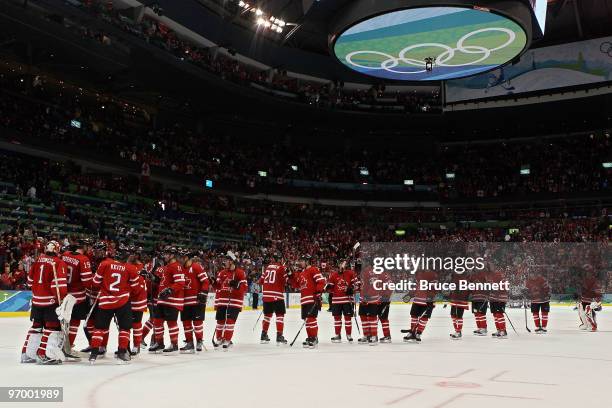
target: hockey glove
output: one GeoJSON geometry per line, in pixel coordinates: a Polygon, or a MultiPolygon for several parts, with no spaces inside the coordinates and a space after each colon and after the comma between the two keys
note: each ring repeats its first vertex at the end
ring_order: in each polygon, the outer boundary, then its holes
{"type": "Polygon", "coordinates": [[[351,296],[354,294],[354,290],[353,287],[348,287],[346,290],[346,295],[351,296]]]}
{"type": "Polygon", "coordinates": [[[208,292],[199,292],[197,296],[197,299],[199,303],[204,305],[208,302],[207,301],[208,292]]]}
{"type": "Polygon", "coordinates": [[[159,293],[159,298],[162,299],[166,299],[172,295],[172,288],[166,288],[159,293]]]}
{"type": "Polygon", "coordinates": [[[237,289],[239,285],[239,281],[235,279],[233,279],[229,281],[229,286],[234,289],[237,289]]]}

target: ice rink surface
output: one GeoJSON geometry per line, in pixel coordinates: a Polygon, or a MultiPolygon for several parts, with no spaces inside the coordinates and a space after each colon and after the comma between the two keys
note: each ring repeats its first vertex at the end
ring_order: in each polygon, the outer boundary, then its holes
{"type": "MultiPolygon", "coordinates": [[[[607,407],[612,383],[612,318],[609,307],[598,315],[600,331],[595,333],[578,331],[578,314],[569,307],[554,307],[550,316],[549,333],[545,335],[527,334],[522,310],[508,310],[519,336],[508,326],[509,337],[505,340],[473,336],[474,322],[472,313],[465,314],[464,338],[459,342],[448,339],[452,326],[448,309],[437,306],[420,344],[403,344],[400,331],[409,321],[409,305],[392,305],[390,316],[393,344],[381,344],[375,347],[352,344],[330,344],[334,324],[331,315],[323,310],[320,315],[319,347],[315,351],[301,348],[304,332],[293,348],[259,344],[260,326],[252,330],[259,311],[244,311],[239,317],[233,348],[229,352],[213,351],[210,342],[214,315],[208,311],[205,334],[208,351],[195,355],[160,356],[143,353],[128,365],[118,365],[109,357],[91,366],[86,361],[55,366],[19,365],[20,349],[29,324],[28,318],[0,318],[0,385],[5,386],[64,386],[64,403],[0,403],[0,408],[37,406],[74,408],[239,407],[383,407],[437,407],[460,408],[491,407],[578,407],[594,403],[607,407]]],[[[298,310],[291,309],[286,317],[285,336],[291,341],[301,323],[298,310]]],[[[109,353],[116,349],[116,332],[112,329],[109,353]]],[[[77,347],[84,347],[84,335],[79,331],[77,347]]],[[[272,323],[269,337],[274,339],[275,331],[272,323]]],[[[494,324],[489,316],[489,331],[494,324]]]]}

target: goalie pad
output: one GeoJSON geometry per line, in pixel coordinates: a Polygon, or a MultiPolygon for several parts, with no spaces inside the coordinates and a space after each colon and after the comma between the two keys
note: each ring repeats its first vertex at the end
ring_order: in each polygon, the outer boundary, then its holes
{"type": "Polygon", "coordinates": [[[65,339],[64,333],[60,331],[53,331],[49,336],[47,341],[46,354],[50,359],[65,361],[65,356],[63,350],[64,343],[65,339]]]}
{"type": "Polygon", "coordinates": [[[69,322],[71,318],[73,308],[76,303],[76,299],[72,294],[68,294],[63,300],[60,306],[56,309],[56,313],[60,321],[69,322]]]}
{"type": "Polygon", "coordinates": [[[592,309],[591,305],[588,305],[585,310],[587,328],[588,326],[592,332],[597,330],[596,315],[595,311],[592,309]]]}
{"type": "Polygon", "coordinates": [[[36,333],[34,333],[30,334],[26,348],[26,356],[32,359],[36,359],[37,351],[40,345],[42,337],[42,329],[41,329],[36,333]]]}

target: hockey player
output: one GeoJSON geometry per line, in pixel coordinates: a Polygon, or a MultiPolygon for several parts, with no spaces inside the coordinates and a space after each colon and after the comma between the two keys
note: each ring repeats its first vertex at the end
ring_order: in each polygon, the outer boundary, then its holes
{"type": "Polygon", "coordinates": [[[104,335],[108,334],[111,320],[115,319],[119,331],[118,338],[118,349],[115,355],[119,363],[128,364],[131,358],[128,349],[132,319],[130,297],[131,290],[139,284],[137,268],[133,265],[121,262],[118,258],[128,256],[124,253],[116,252],[113,258],[109,256],[100,263],[93,278],[93,285],[100,290],[98,305],[99,309],[96,315],[95,329],[92,335],[91,351],[89,360],[92,365],[96,362],[100,348],[103,343],[104,335]]]}
{"type": "Polygon", "coordinates": [[[163,252],[164,261],[166,265],[157,271],[161,273],[156,304],[158,317],[155,320],[156,331],[155,336],[155,340],[156,344],[151,346],[149,352],[156,354],[171,355],[179,353],[178,342],[179,333],[178,318],[179,311],[182,311],[184,306],[184,297],[185,275],[182,265],[178,259],[179,250],[174,247],[166,247],[163,252]],[[166,348],[164,344],[163,331],[163,325],[164,321],[168,327],[171,345],[166,348]]]}
{"type": "MultiPolygon", "coordinates": [[[[89,344],[87,348],[80,350],[84,353],[91,353],[92,349],[92,336],[95,330],[95,324],[96,318],[99,308],[99,299],[100,293],[99,288],[94,285],[92,280],[92,285],[88,288],[86,288],[86,295],[90,309],[89,313],[90,313],[89,317],[85,322],[85,326],[84,331],[88,340],[89,344]]],[[[101,262],[107,258],[109,254],[109,250],[106,243],[103,241],[96,241],[91,247],[91,267],[92,271],[97,270],[97,269],[101,262]]],[[[106,353],[106,347],[108,339],[108,333],[105,333],[102,344],[98,349],[97,359],[104,358],[106,353]]]]}
{"type": "Polygon", "coordinates": [[[344,323],[347,341],[352,343],[352,318],[354,315],[354,294],[357,283],[357,278],[354,270],[347,269],[347,260],[341,260],[338,266],[338,271],[331,272],[325,288],[333,297],[333,303],[331,307],[334,322],[335,336],[331,338],[332,343],[341,343],[341,338],[342,320],[344,316],[344,323]]]}
{"type": "MultiPolygon", "coordinates": [[[[476,329],[473,333],[478,336],[487,336],[487,320],[486,315],[488,307],[489,294],[488,291],[482,290],[476,290],[471,293],[472,311],[475,317],[476,329]]],[[[472,276],[472,282],[477,284],[480,283],[486,283],[488,274],[485,269],[481,271],[475,272],[472,276]]]]}
{"type": "MultiPolygon", "coordinates": [[[[502,339],[506,339],[507,337],[505,314],[505,308],[508,301],[508,290],[492,290],[489,294],[490,306],[491,312],[493,315],[497,331],[491,334],[493,338],[502,339]]],[[[491,283],[498,283],[506,280],[506,274],[504,270],[499,267],[495,267],[491,266],[491,268],[496,268],[492,273],[488,275],[488,281],[491,283]]]]}
{"type": "MultiPolygon", "coordinates": [[[[71,246],[69,251],[62,255],[62,259],[66,265],[67,275],[68,292],[75,297],[76,303],[73,307],[69,330],[69,342],[71,350],[73,350],[75,339],[79,328],[80,322],[87,317],[90,307],[89,301],[87,303],[86,291],[91,288],[92,280],[93,276],[91,268],[91,263],[86,254],[88,240],[80,240],[78,243],[71,246]]],[[[71,351],[67,359],[78,359],[76,352],[71,351]]]]}
{"type": "Polygon", "coordinates": [[[47,365],[61,364],[64,359],[62,348],[63,340],[59,320],[55,310],[62,302],[68,291],[67,286],[66,267],[63,261],[58,257],[60,246],[57,241],[49,241],[45,246],[45,253],[40,255],[32,265],[28,273],[28,283],[32,291],[32,298],[31,317],[32,325],[28,333],[22,349],[21,363],[37,363],[47,365]]]}
{"type": "Polygon", "coordinates": [[[362,264],[358,260],[355,267],[356,272],[360,277],[359,282],[360,300],[358,313],[362,324],[363,336],[358,340],[358,344],[366,345],[367,344],[374,346],[378,344],[377,327],[378,325],[377,320],[381,311],[382,299],[381,291],[376,289],[375,282],[380,279],[381,275],[377,275],[373,273],[372,269],[362,270],[362,264]]]}
{"type": "Polygon", "coordinates": [[[217,349],[220,345],[224,351],[228,351],[233,345],[232,339],[234,331],[234,326],[239,314],[242,311],[244,296],[248,288],[245,271],[237,267],[235,255],[231,253],[225,258],[224,267],[217,275],[215,282],[216,295],[215,299],[216,319],[216,331],[215,336],[217,340],[213,339],[213,346],[217,349]]]}
{"type": "Polygon", "coordinates": [[[436,291],[432,289],[421,289],[420,282],[426,282],[432,284],[436,283],[438,279],[437,272],[426,270],[424,271],[418,271],[415,275],[416,283],[418,288],[415,292],[411,309],[411,325],[407,335],[403,338],[404,342],[410,342],[421,343],[421,336],[425,329],[428,321],[431,317],[434,306],[434,300],[436,295],[436,291]]]}
{"type": "Polygon", "coordinates": [[[531,275],[526,282],[526,286],[531,305],[531,311],[533,316],[535,327],[535,333],[539,334],[543,334],[547,333],[548,318],[550,310],[550,305],[551,289],[546,278],[541,275],[531,275]]]}
{"type": "Polygon", "coordinates": [[[310,255],[303,255],[298,264],[301,272],[293,274],[290,281],[291,286],[300,290],[301,296],[301,317],[305,322],[307,334],[307,338],[303,343],[303,347],[312,349],[316,347],[318,343],[318,326],[317,321],[318,313],[321,308],[321,295],[325,287],[326,282],[320,271],[316,266],[312,265],[312,259],[310,255]]]}
{"type": "Polygon", "coordinates": [[[189,354],[202,351],[206,302],[209,290],[210,283],[209,278],[198,258],[192,257],[190,251],[184,251],[182,255],[183,267],[185,274],[184,307],[181,313],[181,319],[183,326],[185,337],[185,346],[180,349],[180,353],[189,354]],[[194,346],[194,332],[196,343],[195,348],[194,346]]]}
{"type": "MultiPolygon", "coordinates": [[[[378,306],[378,311],[377,316],[381,326],[383,335],[379,340],[380,343],[391,343],[391,336],[389,324],[389,316],[391,301],[391,296],[393,291],[387,288],[390,286],[382,286],[387,289],[383,289],[379,291],[381,297],[380,299],[380,303],[378,306]]],[[[383,273],[378,276],[381,281],[383,285],[391,282],[391,277],[388,271],[384,271],[383,273]]]]}
{"type": "Polygon", "coordinates": [[[602,293],[601,286],[592,265],[584,265],[584,276],[581,289],[580,300],[578,307],[581,324],[579,328],[586,331],[596,332],[598,328],[596,317],[596,312],[600,311],[602,307],[601,303],[602,299],[602,293]]]}
{"type": "Polygon", "coordinates": [[[157,303],[159,300],[159,284],[164,274],[164,264],[163,257],[154,257],[152,262],[146,268],[143,274],[147,283],[147,307],[149,310],[149,321],[146,322],[142,335],[144,339],[150,330],[153,330],[153,334],[151,337],[151,345],[148,352],[154,354],[163,352],[164,346],[164,321],[160,312],[160,308],[157,303]]]}
{"type": "Polygon", "coordinates": [[[140,257],[141,250],[132,246],[129,249],[129,254],[127,263],[134,266],[135,270],[139,273],[137,278],[138,284],[131,287],[130,295],[130,299],[132,315],[132,335],[133,347],[130,351],[130,355],[134,356],[139,354],[143,336],[142,318],[147,306],[147,286],[146,281],[140,272],[143,270],[144,266],[141,262],[140,257]]]}
{"type": "Polygon", "coordinates": [[[450,334],[450,338],[454,340],[459,340],[462,338],[463,318],[464,313],[469,307],[468,301],[469,297],[469,290],[459,290],[459,281],[467,278],[462,275],[454,273],[452,275],[452,281],[457,289],[451,291],[449,297],[451,308],[450,313],[454,330],[454,332],[450,334]]]}
{"type": "Polygon", "coordinates": [[[273,314],[276,316],[276,341],[277,345],[287,345],[287,340],[283,337],[284,323],[284,317],[286,309],[284,296],[288,278],[292,275],[291,270],[282,265],[279,254],[275,253],[271,255],[271,262],[264,270],[259,282],[262,287],[263,301],[263,314],[262,331],[260,341],[263,345],[270,342],[268,331],[273,314]]]}

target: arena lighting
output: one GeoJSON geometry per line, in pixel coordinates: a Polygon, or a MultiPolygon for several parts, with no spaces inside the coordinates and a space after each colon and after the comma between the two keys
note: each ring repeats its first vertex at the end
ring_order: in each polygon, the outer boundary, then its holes
{"type": "Polygon", "coordinates": [[[296,165],[291,165],[290,168],[294,171],[298,171],[298,166],[296,165]]]}
{"type": "Polygon", "coordinates": [[[205,181],[205,187],[208,188],[213,188],[213,181],[208,179],[206,180],[205,181]]]}
{"type": "Polygon", "coordinates": [[[268,15],[265,11],[260,8],[253,6],[247,2],[241,0],[237,3],[239,7],[244,10],[243,13],[249,11],[253,13],[256,17],[255,22],[256,26],[260,28],[268,29],[278,33],[282,33],[287,23],[283,20],[273,15],[268,15]]]}
{"type": "Polygon", "coordinates": [[[405,181],[404,179],[404,185],[414,185],[414,181],[410,179],[406,179],[405,181]]]}
{"type": "Polygon", "coordinates": [[[261,177],[267,177],[267,172],[265,171],[258,171],[258,175],[261,177]]]}
{"type": "Polygon", "coordinates": [[[603,162],[602,165],[602,167],[607,169],[612,168],[612,162],[603,162]]]}
{"type": "Polygon", "coordinates": [[[446,175],[445,175],[447,179],[454,179],[456,175],[454,174],[456,173],[446,173],[446,175]]]}
{"type": "Polygon", "coordinates": [[[530,166],[528,165],[522,165],[520,171],[520,175],[530,175],[530,166]]]}
{"type": "Polygon", "coordinates": [[[486,0],[486,7],[477,7],[474,0],[352,0],[339,10],[330,22],[329,43],[330,53],[346,68],[368,76],[389,80],[412,81],[436,81],[466,77],[489,71],[511,63],[528,49],[534,39],[541,38],[543,29],[538,24],[534,9],[534,0],[486,0]]]}
{"type": "Polygon", "coordinates": [[[369,176],[369,170],[365,167],[360,167],[359,170],[360,175],[365,176],[369,176]]]}
{"type": "Polygon", "coordinates": [[[395,235],[398,236],[402,236],[406,235],[406,231],[402,229],[397,229],[399,230],[395,230],[395,235]]]}

